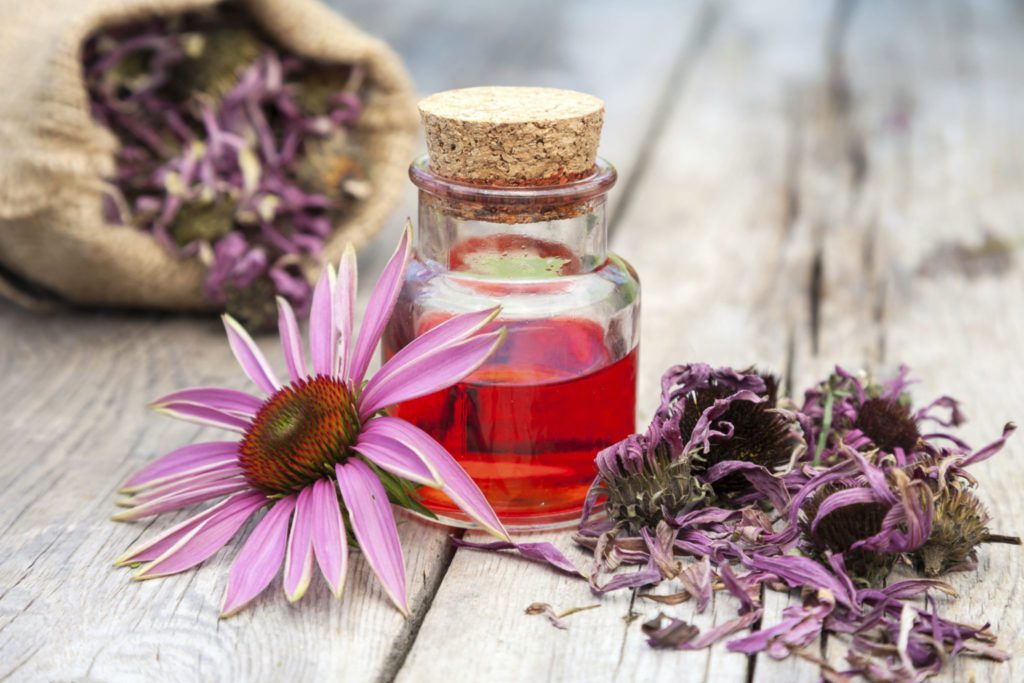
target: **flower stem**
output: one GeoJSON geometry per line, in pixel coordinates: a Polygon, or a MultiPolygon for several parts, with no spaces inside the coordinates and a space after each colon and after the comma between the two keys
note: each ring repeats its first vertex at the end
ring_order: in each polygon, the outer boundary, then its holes
{"type": "Polygon", "coordinates": [[[816,468],[821,465],[821,455],[825,447],[830,430],[833,417],[833,412],[834,394],[830,385],[826,391],[825,400],[823,411],[823,419],[822,426],[815,448],[813,463],[816,468]]]}

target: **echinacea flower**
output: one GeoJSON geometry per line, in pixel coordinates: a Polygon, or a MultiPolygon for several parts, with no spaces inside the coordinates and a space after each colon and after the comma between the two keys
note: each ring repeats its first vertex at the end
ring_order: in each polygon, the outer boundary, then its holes
{"type": "Polygon", "coordinates": [[[933,578],[947,572],[975,568],[977,546],[983,543],[1004,543],[1021,545],[1021,538],[990,533],[988,526],[990,517],[982,503],[963,480],[957,480],[944,484],[935,496],[932,531],[926,542],[911,555],[911,559],[922,573],[933,578]]]}
{"type": "Polygon", "coordinates": [[[192,444],[167,453],[129,479],[124,490],[132,495],[121,503],[129,508],[114,519],[136,520],[217,499],[216,503],[123,555],[117,565],[142,565],[133,578],[146,579],[177,573],[198,565],[219,550],[258,512],[265,509],[230,568],[221,616],[235,613],[266,589],[284,564],[284,591],[292,603],[302,597],[311,581],[314,560],[334,593],[340,596],[344,585],[350,532],[390,598],[402,613],[408,615],[405,568],[389,497],[414,506],[409,494],[421,485],[440,489],[482,528],[507,542],[510,537],[478,487],[444,448],[416,426],[380,413],[388,406],[449,387],[477,369],[504,339],[504,329],[490,333],[482,329],[497,316],[497,309],[459,315],[425,333],[396,354],[363,384],[367,369],[397,299],[410,254],[410,232],[408,227],[371,295],[358,338],[352,335],[357,269],[351,247],[342,257],[337,275],[328,264],[313,293],[309,323],[311,371],[308,366],[296,317],[289,303],[279,298],[279,329],[290,380],[282,384],[251,337],[231,316],[223,316],[229,343],[244,372],[260,390],[260,395],[224,388],[202,387],[177,391],[154,402],[154,408],[173,417],[238,433],[240,440],[192,444]]]}
{"type": "Polygon", "coordinates": [[[842,497],[853,496],[863,491],[858,484],[851,482],[831,482],[820,487],[806,501],[801,508],[802,516],[801,531],[815,557],[823,561],[829,553],[842,553],[845,570],[852,578],[869,586],[882,585],[899,557],[898,553],[873,551],[852,547],[857,543],[874,536],[880,532],[890,507],[876,499],[858,500],[842,505],[842,497]]]}
{"type": "Polygon", "coordinates": [[[696,363],[672,367],[663,375],[661,404],[646,432],[635,434],[601,451],[595,458],[599,475],[591,489],[584,524],[599,494],[606,496],[606,509],[610,519],[638,533],[643,528],[654,529],[662,519],[673,519],[699,505],[717,500],[731,502],[740,494],[747,493],[772,498],[786,498],[781,483],[772,478],[772,472],[790,462],[802,442],[793,417],[777,408],[777,380],[770,374],[760,374],[751,369],[738,372],[730,368],[714,369],[705,364],[696,363]]]}

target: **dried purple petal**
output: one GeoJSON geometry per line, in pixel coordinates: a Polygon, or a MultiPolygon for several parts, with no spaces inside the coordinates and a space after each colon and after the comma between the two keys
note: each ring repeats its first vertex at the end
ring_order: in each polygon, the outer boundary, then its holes
{"type": "MultiPolygon", "coordinates": [[[[817,663],[825,680],[919,680],[937,673],[952,655],[973,654],[999,660],[1006,657],[987,628],[943,620],[929,592],[953,593],[948,584],[932,579],[912,579],[883,586],[891,567],[903,557],[924,567],[926,554],[933,574],[968,567],[979,542],[1020,542],[1014,537],[989,534],[986,515],[969,488],[977,483],[966,468],[999,452],[1016,427],[1007,425],[1001,438],[976,451],[955,434],[923,432],[921,425],[931,420],[949,428],[963,421],[957,401],[943,396],[915,412],[908,392],[909,372],[904,366],[894,378],[879,384],[837,367],[833,376],[806,392],[803,409],[793,413],[771,408],[804,433],[791,452],[794,467],[782,472],[742,456],[736,438],[751,427],[743,421],[764,404],[778,401],[763,376],[700,364],[672,367],[662,379],[662,404],[648,430],[606,449],[596,459],[600,475],[591,491],[577,542],[595,552],[590,582],[599,592],[658,584],[674,574],[685,590],[668,596],[640,595],[669,605],[695,597],[697,612],[708,608],[713,591],[722,587],[740,601],[739,615],[702,634],[687,622],[662,616],[644,625],[652,646],[698,650],[759,620],[761,586],[776,590],[799,589],[805,602],[785,608],[782,622],[731,642],[729,648],[746,653],[766,652],[777,659],[793,654],[817,663]],[[688,486],[704,484],[714,489],[647,516],[623,515],[604,520],[594,516],[601,496],[624,490],[631,482],[649,476],[652,463],[686,468],[688,486]],[[842,634],[847,642],[849,669],[842,672],[805,649],[824,633],[842,634]],[[620,573],[600,585],[600,574],[613,572],[622,564],[643,565],[642,570],[620,573]],[[698,557],[678,571],[679,557],[698,557]],[[949,410],[948,418],[934,415],[937,409],[949,410]],[[716,460],[716,449],[731,456],[716,460]]],[[[641,498],[617,500],[607,511],[613,510],[641,498]]]]}
{"type": "Polygon", "coordinates": [[[561,630],[567,630],[568,626],[562,619],[576,613],[593,609],[599,608],[601,604],[570,608],[559,613],[548,603],[536,602],[530,605],[525,609],[525,613],[529,615],[544,614],[552,625],[561,630]]]}
{"type": "Polygon", "coordinates": [[[651,647],[664,649],[673,648],[679,648],[690,641],[700,633],[699,628],[685,621],[659,613],[656,617],[642,624],[641,628],[644,634],[648,636],[648,643],[651,647]]]}
{"type": "Polygon", "coordinates": [[[586,576],[553,545],[546,542],[513,543],[504,541],[488,542],[475,542],[453,536],[449,536],[454,545],[472,549],[493,551],[502,550],[516,550],[522,557],[537,562],[549,565],[565,573],[575,576],[586,576]]]}

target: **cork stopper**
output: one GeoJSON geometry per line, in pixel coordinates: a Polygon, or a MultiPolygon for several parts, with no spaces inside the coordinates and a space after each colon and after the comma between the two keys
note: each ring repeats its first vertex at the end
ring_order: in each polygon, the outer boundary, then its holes
{"type": "Polygon", "coordinates": [[[528,184],[540,181],[554,182],[582,177],[591,172],[595,163],[604,113],[603,101],[593,96],[569,90],[527,87],[476,87],[437,93],[421,101],[419,108],[425,128],[431,169],[438,175],[468,182],[504,185],[528,184]]]}

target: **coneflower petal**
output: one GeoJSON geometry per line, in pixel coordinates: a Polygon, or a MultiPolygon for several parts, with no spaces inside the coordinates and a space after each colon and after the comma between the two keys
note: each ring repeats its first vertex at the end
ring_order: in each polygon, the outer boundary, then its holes
{"type": "Polygon", "coordinates": [[[337,345],[338,332],[334,319],[334,290],[336,277],[332,265],[328,263],[324,267],[313,294],[309,322],[309,338],[314,374],[328,376],[333,375],[335,367],[335,356],[337,345]]]}
{"type": "Polygon", "coordinates": [[[418,455],[410,448],[402,443],[378,434],[364,434],[360,435],[359,440],[353,448],[383,469],[402,478],[415,483],[436,488],[440,488],[441,484],[438,474],[430,469],[425,463],[423,458],[418,455]]]}
{"type": "Polygon", "coordinates": [[[396,250],[385,267],[370,297],[355,346],[348,372],[344,379],[350,380],[354,387],[360,386],[375,350],[383,333],[384,328],[392,313],[402,286],[407,265],[410,257],[411,225],[407,223],[403,236],[396,250]]]}
{"type": "Polygon", "coordinates": [[[296,504],[296,497],[292,495],[281,499],[272,507],[254,529],[231,566],[221,614],[222,618],[231,616],[264,591],[279,571],[286,550],[289,522],[296,504]]]}
{"type": "Polygon", "coordinates": [[[202,464],[219,461],[228,456],[238,456],[238,442],[204,442],[184,446],[174,450],[160,457],[136,473],[126,481],[125,486],[129,488],[136,487],[146,484],[153,480],[193,468],[202,464]]]}
{"type": "Polygon", "coordinates": [[[379,437],[390,439],[392,443],[402,444],[411,452],[417,455],[437,476],[441,483],[441,490],[449,496],[453,502],[485,530],[503,540],[510,541],[510,536],[479,487],[451,455],[440,444],[424,431],[401,419],[390,417],[378,417],[368,422],[360,439],[379,437]]]}
{"type": "Polygon", "coordinates": [[[223,513],[226,508],[234,509],[242,498],[259,495],[251,492],[236,494],[224,499],[148,540],[133,547],[114,561],[115,566],[121,566],[154,560],[171,548],[186,534],[213,516],[223,513]]]}
{"type": "Polygon", "coordinates": [[[401,373],[405,367],[420,360],[424,356],[473,336],[494,319],[500,311],[500,306],[482,311],[458,315],[451,318],[420,335],[399,351],[381,367],[367,383],[366,391],[370,391],[396,374],[401,373]]]}
{"type": "Polygon", "coordinates": [[[173,418],[192,423],[207,426],[211,426],[237,432],[242,434],[248,429],[250,421],[227,412],[213,408],[189,403],[181,403],[175,402],[154,406],[154,410],[173,418]]]}
{"type": "Polygon", "coordinates": [[[231,349],[243,370],[249,378],[267,394],[272,394],[280,388],[280,384],[266,359],[251,337],[241,324],[230,315],[226,314],[222,316],[231,349]]]}
{"type": "Polygon", "coordinates": [[[307,375],[307,371],[300,329],[293,309],[289,302],[282,297],[277,297],[279,334],[283,353],[291,380],[296,381],[303,378],[307,375]]]}
{"type": "Polygon", "coordinates": [[[209,516],[174,534],[166,535],[147,548],[128,559],[128,563],[152,559],[132,579],[139,580],[155,578],[181,572],[195,566],[209,558],[224,546],[256,511],[267,503],[266,496],[256,493],[243,493],[223,501],[224,506],[209,516]]]}
{"type": "Polygon", "coordinates": [[[353,531],[363,553],[374,572],[380,580],[387,595],[404,615],[409,616],[404,559],[391,507],[384,487],[368,465],[356,459],[352,459],[336,468],[339,489],[348,512],[353,531]]]}
{"type": "Polygon", "coordinates": [[[238,465],[237,456],[231,455],[217,460],[213,460],[196,465],[190,468],[182,469],[158,478],[151,479],[142,484],[122,487],[120,491],[127,494],[133,494],[158,488],[171,484],[178,484],[188,481],[193,481],[195,477],[213,473],[217,473],[221,479],[243,473],[238,465]]]}
{"type": "Polygon", "coordinates": [[[813,520],[811,520],[811,530],[816,531],[821,521],[830,514],[844,507],[857,504],[884,503],[884,501],[879,501],[878,496],[870,488],[856,487],[838,491],[829,495],[820,505],[813,520]]]}
{"type": "Polygon", "coordinates": [[[117,521],[131,521],[141,519],[148,516],[176,510],[201,502],[251,488],[250,484],[243,478],[238,478],[210,483],[196,488],[188,489],[164,496],[158,499],[150,500],[116,514],[111,518],[117,521]]]}
{"type": "Polygon", "coordinates": [[[312,500],[313,490],[312,486],[308,486],[297,494],[297,499],[290,529],[284,567],[284,589],[289,602],[297,602],[305,593],[311,581],[313,562],[312,527],[313,519],[312,500]]]}
{"type": "Polygon", "coordinates": [[[244,476],[243,470],[232,459],[217,466],[207,466],[195,471],[180,474],[165,481],[151,484],[135,492],[126,499],[123,499],[117,503],[124,506],[133,506],[174,493],[194,489],[214,482],[244,476]]]}
{"type": "Polygon", "coordinates": [[[335,322],[338,332],[339,347],[337,351],[337,365],[334,372],[338,377],[345,378],[348,371],[353,340],[354,313],[357,289],[357,274],[356,255],[353,247],[350,242],[346,247],[339,264],[335,295],[335,322]]]}
{"type": "Polygon", "coordinates": [[[372,385],[368,384],[360,398],[360,417],[365,420],[375,412],[387,406],[426,395],[453,385],[480,367],[505,339],[506,333],[504,329],[497,332],[479,335],[425,354],[414,361],[405,364],[383,381],[372,385]]]}
{"type": "Polygon", "coordinates": [[[156,409],[175,404],[190,404],[224,412],[237,416],[252,418],[262,406],[263,400],[249,393],[233,389],[217,387],[195,387],[172,392],[152,402],[149,406],[156,409]]]}
{"type": "Polygon", "coordinates": [[[338,494],[333,482],[326,479],[319,479],[312,485],[312,541],[315,557],[324,577],[337,597],[341,596],[344,587],[348,557],[348,541],[338,501],[338,494]]]}

